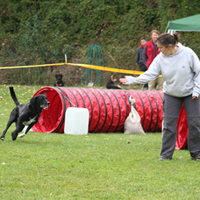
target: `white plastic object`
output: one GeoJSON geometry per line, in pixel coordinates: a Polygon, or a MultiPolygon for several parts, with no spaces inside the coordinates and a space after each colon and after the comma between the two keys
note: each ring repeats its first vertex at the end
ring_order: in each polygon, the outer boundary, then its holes
{"type": "Polygon", "coordinates": [[[89,112],[87,108],[72,107],[68,107],[65,113],[65,117],[64,132],[65,134],[76,135],[84,135],[88,134],[89,118],[89,112]]]}

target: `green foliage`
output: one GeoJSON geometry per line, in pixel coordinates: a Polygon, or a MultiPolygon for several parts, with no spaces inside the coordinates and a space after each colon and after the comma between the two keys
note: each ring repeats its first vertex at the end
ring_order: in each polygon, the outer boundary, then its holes
{"type": "MultiPolygon", "coordinates": [[[[126,69],[138,69],[135,60],[136,49],[139,45],[139,38],[144,35],[149,41],[150,37],[150,33],[152,29],[157,29],[161,32],[165,31],[168,21],[196,14],[199,14],[200,1],[196,0],[189,2],[186,0],[128,0],[124,1],[114,0],[105,0],[101,1],[95,0],[55,0],[51,1],[31,0],[12,0],[14,1],[4,0],[0,5],[0,65],[3,66],[26,65],[64,62],[64,54],[67,54],[68,62],[72,62],[85,63],[87,49],[93,44],[99,45],[108,56],[105,60],[105,66],[114,67],[122,67],[126,69]]],[[[200,55],[199,48],[197,44],[199,40],[199,34],[193,33],[181,33],[181,41],[191,47],[200,55]]],[[[45,75],[46,70],[41,70],[42,75],[45,75]]],[[[4,72],[7,77],[9,73],[4,72]]],[[[18,76],[17,81],[20,81],[18,76]]]]}
{"type": "Polygon", "coordinates": [[[160,0],[159,10],[158,14],[161,16],[160,21],[160,25],[162,32],[164,32],[167,25],[168,21],[170,21],[186,17],[197,14],[199,14],[199,11],[200,1],[196,0],[192,1],[184,0],[167,0],[169,1],[164,0],[160,0]]]}
{"type": "Polygon", "coordinates": [[[138,0],[133,2],[132,9],[122,17],[122,21],[119,27],[120,35],[119,34],[119,38],[122,42],[129,43],[131,40],[133,46],[137,45],[140,37],[148,35],[149,31],[150,33],[152,29],[158,29],[159,27],[159,17],[157,14],[157,2],[155,1],[150,1],[146,2],[138,0]]]}

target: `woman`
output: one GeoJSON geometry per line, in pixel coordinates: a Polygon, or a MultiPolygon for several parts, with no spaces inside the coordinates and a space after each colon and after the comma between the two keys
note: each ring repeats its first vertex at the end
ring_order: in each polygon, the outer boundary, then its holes
{"type": "Polygon", "coordinates": [[[172,159],[175,147],[177,134],[177,124],[179,113],[183,103],[187,116],[187,120],[189,132],[188,133],[188,148],[190,152],[191,158],[195,160],[200,161],[200,98],[198,98],[200,93],[200,64],[199,60],[197,56],[193,51],[193,50],[178,43],[179,38],[179,34],[175,33],[171,35],[167,33],[163,33],[157,38],[157,43],[160,53],[154,60],[147,71],[138,77],[136,78],[129,76],[120,79],[121,84],[133,84],[138,83],[143,84],[156,78],[160,75],[162,75],[164,82],[163,89],[164,93],[163,108],[163,116],[162,139],[162,144],[160,161],[168,159],[172,159]]]}

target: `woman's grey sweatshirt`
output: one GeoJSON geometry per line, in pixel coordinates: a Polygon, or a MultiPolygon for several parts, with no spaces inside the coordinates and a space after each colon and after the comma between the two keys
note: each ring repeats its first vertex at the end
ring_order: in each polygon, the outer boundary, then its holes
{"type": "Polygon", "coordinates": [[[126,76],[126,84],[134,84],[138,83],[140,84],[144,84],[152,80],[155,80],[161,74],[164,80],[163,92],[169,95],[177,97],[183,97],[188,96],[192,94],[192,96],[199,96],[200,92],[200,62],[197,56],[193,50],[178,43],[178,49],[176,53],[165,57],[163,53],[158,54],[146,72],[135,78],[131,76],[126,76]]]}

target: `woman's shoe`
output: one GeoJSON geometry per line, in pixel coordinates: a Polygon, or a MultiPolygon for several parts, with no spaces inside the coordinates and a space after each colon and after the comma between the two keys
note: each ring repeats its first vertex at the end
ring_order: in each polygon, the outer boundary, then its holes
{"type": "Polygon", "coordinates": [[[200,155],[196,157],[191,157],[192,160],[200,161],[200,155]]]}
{"type": "Polygon", "coordinates": [[[157,160],[159,161],[170,160],[173,158],[165,158],[161,157],[157,160]]]}

